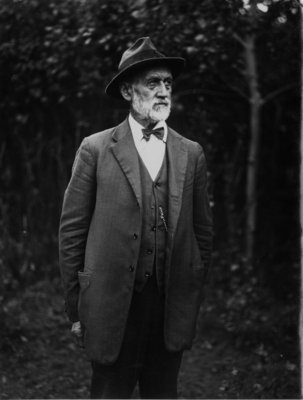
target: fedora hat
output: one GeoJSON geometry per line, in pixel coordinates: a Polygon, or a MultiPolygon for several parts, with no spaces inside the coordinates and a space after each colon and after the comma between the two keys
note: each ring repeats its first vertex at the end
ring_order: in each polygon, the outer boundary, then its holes
{"type": "Polygon", "coordinates": [[[183,70],[185,63],[185,59],[178,57],[167,57],[158,51],[149,37],[141,37],[123,53],[118,68],[118,73],[114,76],[105,89],[106,94],[112,97],[121,99],[120,86],[124,79],[136,70],[141,70],[146,67],[165,66],[171,70],[173,77],[175,77],[183,70]]]}

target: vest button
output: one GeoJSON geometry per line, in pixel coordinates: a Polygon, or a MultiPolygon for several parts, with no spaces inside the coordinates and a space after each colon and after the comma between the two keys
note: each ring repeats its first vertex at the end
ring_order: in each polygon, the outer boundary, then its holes
{"type": "Polygon", "coordinates": [[[144,276],[147,278],[148,278],[152,275],[151,274],[150,272],[146,272],[144,276]]]}
{"type": "Polygon", "coordinates": [[[147,255],[148,253],[149,255],[153,253],[153,250],[152,249],[148,249],[147,251],[147,255]]]}
{"type": "Polygon", "coordinates": [[[132,265],[130,266],[129,267],[130,272],[134,272],[134,266],[132,265]]]}
{"type": "Polygon", "coordinates": [[[133,236],[133,237],[135,241],[138,237],[138,236],[135,232],[133,236]]]}
{"type": "Polygon", "coordinates": [[[153,226],[152,229],[152,231],[156,231],[157,227],[155,226],[153,226]]]}

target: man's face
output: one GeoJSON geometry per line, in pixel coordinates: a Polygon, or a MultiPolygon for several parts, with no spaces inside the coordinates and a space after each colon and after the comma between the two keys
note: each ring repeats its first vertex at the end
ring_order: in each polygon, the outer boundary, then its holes
{"type": "Polygon", "coordinates": [[[129,87],[129,91],[131,106],[131,112],[136,119],[145,126],[152,125],[161,120],[166,120],[170,114],[171,104],[172,80],[172,75],[169,69],[162,67],[154,67],[156,68],[149,69],[136,76],[135,77],[129,87]]]}

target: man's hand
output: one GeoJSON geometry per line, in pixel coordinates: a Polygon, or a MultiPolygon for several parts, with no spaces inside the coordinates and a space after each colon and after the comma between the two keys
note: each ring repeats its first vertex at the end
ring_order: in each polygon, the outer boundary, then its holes
{"type": "Polygon", "coordinates": [[[78,344],[80,348],[84,348],[84,331],[81,325],[80,321],[78,321],[73,323],[71,330],[72,335],[76,338],[77,344],[78,344]]]}

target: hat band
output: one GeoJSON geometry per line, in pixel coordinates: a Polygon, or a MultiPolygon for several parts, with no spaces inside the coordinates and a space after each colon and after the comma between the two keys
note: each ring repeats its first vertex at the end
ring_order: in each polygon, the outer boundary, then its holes
{"type": "Polygon", "coordinates": [[[130,57],[125,61],[119,65],[119,71],[121,71],[138,62],[144,61],[150,59],[158,59],[165,58],[165,55],[157,51],[153,50],[144,50],[137,54],[131,57],[130,57]]]}

